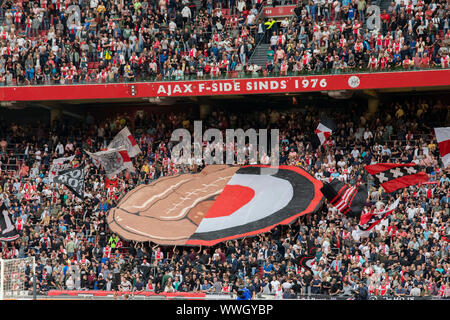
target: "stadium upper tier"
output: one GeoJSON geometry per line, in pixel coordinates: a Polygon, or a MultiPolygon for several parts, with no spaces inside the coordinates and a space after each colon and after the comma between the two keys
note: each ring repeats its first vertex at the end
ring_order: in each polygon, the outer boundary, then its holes
{"type": "MultiPolygon", "coordinates": [[[[0,7],[0,85],[12,86],[157,81],[180,81],[206,79],[326,74],[434,69],[448,69],[450,36],[448,18],[448,4],[443,0],[429,2],[413,1],[395,2],[379,15],[379,26],[364,1],[329,1],[321,5],[312,2],[297,4],[292,14],[278,21],[265,17],[262,1],[142,1],[137,0],[111,1],[22,0],[18,1],[3,1],[0,7]]],[[[376,5],[383,5],[383,0],[376,5]]]]}

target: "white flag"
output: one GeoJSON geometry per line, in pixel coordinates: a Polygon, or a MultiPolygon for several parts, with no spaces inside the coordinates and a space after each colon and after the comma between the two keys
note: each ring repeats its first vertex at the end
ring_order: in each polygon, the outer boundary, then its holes
{"type": "Polygon", "coordinates": [[[53,182],[53,178],[57,176],[59,171],[71,169],[72,167],[72,162],[75,156],[74,154],[73,156],[69,157],[64,157],[58,158],[53,160],[49,170],[49,175],[48,177],[51,182],[53,182]]]}
{"type": "Polygon", "coordinates": [[[450,127],[439,127],[434,129],[438,145],[438,147],[444,167],[446,167],[450,165],[450,127]]]}
{"type": "Polygon", "coordinates": [[[140,153],[141,153],[141,150],[127,127],[124,127],[114,138],[110,143],[108,146],[108,149],[112,149],[117,148],[123,146],[128,152],[129,157],[134,157],[140,153]]]}
{"type": "Polygon", "coordinates": [[[100,151],[95,153],[85,152],[93,158],[97,160],[102,165],[105,170],[107,178],[110,178],[122,171],[126,169],[132,172],[136,172],[127,151],[124,147],[119,148],[109,149],[105,151],[100,151]]]}

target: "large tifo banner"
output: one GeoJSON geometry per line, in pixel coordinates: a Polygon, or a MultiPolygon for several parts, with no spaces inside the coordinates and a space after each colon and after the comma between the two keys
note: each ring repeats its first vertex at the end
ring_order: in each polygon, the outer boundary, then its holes
{"type": "Polygon", "coordinates": [[[140,185],[124,195],[119,204],[108,212],[107,220],[110,229],[124,239],[136,241],[151,241],[163,245],[204,245],[209,246],[227,240],[245,237],[267,232],[276,226],[289,224],[302,215],[310,214],[317,211],[323,203],[323,196],[320,191],[322,183],[300,167],[280,166],[270,174],[271,169],[263,165],[242,166],[210,165],[197,174],[184,174],[162,177],[147,185],[140,185]]]}
{"type": "Polygon", "coordinates": [[[32,101],[98,99],[163,97],[233,95],[255,94],[286,93],[339,90],[353,90],[370,89],[445,86],[450,86],[450,69],[440,70],[396,72],[362,73],[354,74],[281,77],[274,77],[235,79],[202,80],[188,81],[145,82],[110,84],[64,85],[52,86],[0,87],[0,101],[32,101]]]}

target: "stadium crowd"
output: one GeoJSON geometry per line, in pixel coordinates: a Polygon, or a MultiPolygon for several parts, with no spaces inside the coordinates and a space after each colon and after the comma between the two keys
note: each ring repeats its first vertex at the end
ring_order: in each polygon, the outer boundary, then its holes
{"type": "Polygon", "coordinates": [[[177,1],[173,0],[24,0],[17,1],[7,0],[0,3],[0,85],[20,85],[157,80],[174,80],[228,77],[278,75],[317,72],[340,72],[361,70],[416,69],[437,67],[448,68],[450,39],[448,2],[444,0],[419,0],[395,1],[380,14],[379,28],[370,27],[375,21],[368,7],[373,4],[380,5],[382,1],[350,0],[294,1],[232,0],[177,1]],[[277,22],[260,15],[263,6],[297,3],[293,15],[277,22]],[[268,43],[267,65],[259,66],[248,61],[255,49],[261,43],[268,43]]]}
{"type": "MultiPolygon", "coordinates": [[[[388,204],[400,195],[402,204],[393,213],[373,230],[369,237],[356,242],[351,235],[359,221],[340,214],[326,204],[315,214],[302,217],[289,226],[280,226],[267,233],[253,237],[229,241],[210,247],[166,247],[148,243],[129,242],[111,233],[105,220],[108,209],[116,205],[119,197],[139,184],[148,183],[160,176],[186,172],[198,172],[203,165],[174,165],[170,158],[170,133],[178,127],[193,128],[194,115],[179,112],[118,114],[103,121],[89,115],[83,125],[63,123],[25,125],[0,119],[0,199],[7,205],[12,220],[22,236],[14,242],[0,242],[2,259],[36,256],[37,288],[40,295],[52,290],[100,290],[170,292],[201,292],[215,294],[236,294],[241,287],[247,287],[253,296],[270,295],[286,299],[308,294],[353,297],[361,286],[371,295],[386,296],[450,296],[449,273],[449,224],[450,182],[449,171],[442,168],[432,128],[449,122],[449,109],[445,102],[429,98],[403,99],[379,106],[380,111],[370,117],[360,108],[350,104],[351,113],[337,109],[325,111],[339,126],[325,146],[313,150],[310,138],[321,116],[314,105],[300,109],[260,109],[235,112],[229,109],[214,110],[204,122],[208,128],[280,128],[280,163],[301,166],[324,182],[336,177],[354,185],[356,181],[368,184],[369,195],[366,206],[373,206],[378,200],[388,204]],[[118,131],[126,124],[132,131],[143,153],[132,159],[137,173],[123,172],[109,181],[82,150],[96,151],[105,148],[118,131]],[[417,162],[429,174],[431,183],[413,186],[388,195],[370,179],[362,166],[382,161],[417,162]],[[86,163],[85,200],[81,201],[62,185],[51,184],[47,177],[52,159],[76,155],[72,165],[86,163]],[[299,258],[310,253],[316,247],[312,270],[300,266],[299,258]]],[[[33,288],[28,267],[26,287],[31,292],[33,288]]]]}

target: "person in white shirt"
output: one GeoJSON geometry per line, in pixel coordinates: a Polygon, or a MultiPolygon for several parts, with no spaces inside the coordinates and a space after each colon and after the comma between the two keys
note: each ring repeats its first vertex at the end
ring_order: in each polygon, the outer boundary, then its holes
{"type": "Polygon", "coordinates": [[[192,13],[190,8],[186,5],[185,5],[182,10],[181,13],[182,17],[186,24],[192,17],[192,13]]]}
{"type": "Polygon", "coordinates": [[[40,163],[41,157],[42,152],[39,150],[38,149],[35,153],[35,157],[37,161],[38,160],[40,163]]]}
{"type": "Polygon", "coordinates": [[[99,0],[90,0],[90,8],[93,9],[97,8],[98,6],[98,4],[99,0]]]}
{"type": "Polygon", "coordinates": [[[280,285],[279,279],[278,281],[276,277],[277,276],[273,276],[273,280],[270,283],[272,287],[272,293],[275,294],[276,294],[280,285]]]}
{"type": "Polygon", "coordinates": [[[65,151],[70,152],[72,152],[74,149],[72,142],[69,141],[66,145],[65,147],[65,151]]]}
{"type": "Polygon", "coordinates": [[[373,137],[373,135],[371,131],[367,128],[366,128],[363,135],[364,140],[372,139],[373,137]]]}
{"type": "Polygon", "coordinates": [[[408,215],[408,219],[411,220],[414,218],[418,211],[418,209],[413,207],[413,203],[412,205],[411,203],[406,211],[407,215],[408,215]]]}
{"type": "Polygon", "coordinates": [[[278,40],[278,36],[277,36],[275,31],[274,30],[273,34],[270,39],[270,44],[272,47],[276,47],[278,40]]]}
{"type": "Polygon", "coordinates": [[[253,13],[250,13],[247,17],[247,25],[250,26],[254,25],[256,17],[253,13]]]}
{"type": "Polygon", "coordinates": [[[172,19],[169,24],[169,29],[170,31],[175,32],[177,28],[177,25],[176,24],[172,19]]]}
{"type": "Polygon", "coordinates": [[[360,153],[358,149],[356,149],[356,146],[351,152],[351,153],[353,157],[354,158],[356,159],[359,155],[360,153]]]}

